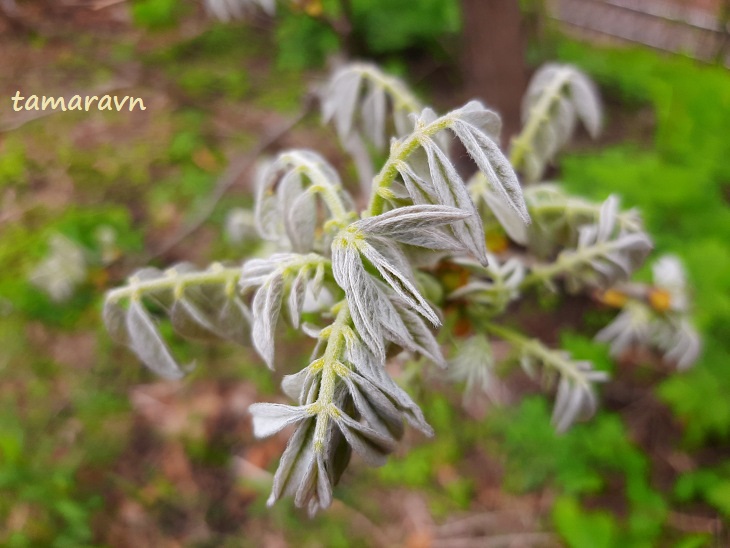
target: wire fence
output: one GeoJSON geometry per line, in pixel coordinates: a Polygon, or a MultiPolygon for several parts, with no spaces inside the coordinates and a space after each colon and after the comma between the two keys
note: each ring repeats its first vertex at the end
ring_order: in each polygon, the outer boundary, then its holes
{"type": "Polygon", "coordinates": [[[559,22],[565,31],[578,38],[602,42],[617,42],[642,44],[660,50],[688,55],[704,61],[721,63],[730,68],[730,25],[726,14],[730,13],[729,0],[699,0],[682,2],[666,0],[548,0],[550,17],[559,22]]]}

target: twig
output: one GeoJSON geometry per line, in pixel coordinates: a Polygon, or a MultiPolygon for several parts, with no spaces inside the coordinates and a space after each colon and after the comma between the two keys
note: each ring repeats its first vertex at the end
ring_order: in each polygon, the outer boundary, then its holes
{"type": "Polygon", "coordinates": [[[91,5],[91,10],[96,11],[107,8],[120,3],[126,2],[126,0],[99,0],[91,5]]]}
{"type": "Polygon", "coordinates": [[[459,539],[442,540],[438,540],[433,543],[433,548],[495,548],[517,546],[558,546],[555,536],[551,533],[533,532],[531,533],[515,533],[459,539]]]}
{"type": "Polygon", "coordinates": [[[499,521],[498,516],[492,513],[478,513],[478,514],[467,516],[449,521],[437,527],[435,533],[437,537],[452,537],[476,530],[483,530],[493,526],[499,521]]]}
{"type": "Polygon", "coordinates": [[[164,255],[200,228],[213,212],[217,204],[225,194],[251,166],[255,160],[273,144],[303,120],[313,108],[315,101],[307,101],[298,114],[273,132],[259,143],[256,147],[245,156],[231,163],[224,174],[219,180],[214,190],[207,200],[201,207],[196,216],[172,238],[149,256],[144,258],[144,263],[164,255]]]}
{"type": "Polygon", "coordinates": [[[703,516],[699,516],[673,511],[669,511],[667,522],[670,527],[678,531],[686,533],[695,533],[716,534],[722,531],[722,521],[718,518],[712,518],[703,516]]]}

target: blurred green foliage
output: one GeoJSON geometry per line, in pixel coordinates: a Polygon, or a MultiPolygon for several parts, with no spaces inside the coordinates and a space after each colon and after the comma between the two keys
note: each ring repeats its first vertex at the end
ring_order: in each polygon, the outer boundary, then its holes
{"type": "Polygon", "coordinates": [[[93,283],[95,268],[100,268],[103,254],[110,251],[119,255],[136,252],[142,247],[140,234],[132,227],[129,213],[124,207],[109,205],[87,209],[76,207],[67,208],[63,214],[49,222],[40,216],[34,226],[13,225],[7,228],[5,233],[7,237],[0,248],[0,263],[7,265],[0,279],[0,293],[6,301],[6,307],[31,319],[41,320],[47,324],[69,328],[75,327],[81,316],[89,313],[89,306],[98,300],[98,286],[93,283]],[[43,259],[48,250],[49,239],[56,234],[61,234],[82,247],[91,270],[86,283],[75,292],[69,301],[56,302],[29,282],[30,271],[43,259]],[[100,230],[108,230],[113,236],[112,249],[107,249],[99,239],[100,230]]]}
{"type": "Polygon", "coordinates": [[[453,0],[422,0],[418,2],[407,0],[352,0],[352,8],[354,32],[362,37],[372,55],[401,52],[411,49],[418,49],[433,52],[439,50],[439,41],[448,36],[455,36],[461,28],[460,2],[453,0]]]}
{"type": "Polygon", "coordinates": [[[431,56],[444,57],[445,40],[455,38],[461,27],[460,1],[454,0],[422,0],[416,3],[409,0],[349,0],[349,13],[338,0],[324,0],[319,15],[305,16],[300,9],[282,9],[277,16],[278,65],[283,68],[300,68],[321,66],[327,56],[342,47],[351,49],[350,56],[370,58],[378,58],[404,54],[409,51],[425,52],[431,56]],[[345,36],[332,22],[340,20],[344,16],[348,17],[349,36],[345,36]]]}
{"type": "Polygon", "coordinates": [[[132,4],[132,15],[135,22],[140,27],[152,30],[158,30],[173,27],[178,22],[185,11],[185,3],[174,0],[135,0],[132,4]]]}
{"type": "Polygon", "coordinates": [[[606,546],[654,546],[662,531],[667,512],[667,503],[659,492],[650,486],[649,459],[628,438],[626,430],[618,416],[603,411],[588,424],[576,426],[564,435],[556,434],[550,420],[550,412],[543,397],[532,397],[524,400],[517,409],[496,413],[489,421],[490,443],[504,456],[506,488],[519,492],[552,486],[562,497],[556,505],[553,516],[556,527],[571,546],[592,546],[587,540],[599,532],[608,539],[621,537],[621,542],[611,540],[606,546]],[[625,485],[625,499],[610,502],[626,509],[627,517],[621,521],[605,513],[593,515],[584,513],[577,508],[578,497],[600,496],[604,489],[619,481],[625,485]]]}

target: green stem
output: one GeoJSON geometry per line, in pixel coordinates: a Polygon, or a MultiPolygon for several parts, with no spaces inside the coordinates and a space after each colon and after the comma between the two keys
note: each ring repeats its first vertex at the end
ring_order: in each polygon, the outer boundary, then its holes
{"type": "Polygon", "coordinates": [[[313,443],[316,452],[321,451],[326,443],[327,432],[330,416],[334,409],[333,403],[335,390],[337,385],[338,370],[341,363],[340,359],[345,349],[344,330],[349,327],[351,317],[347,301],[343,299],[333,307],[338,310],[335,321],[332,325],[324,355],[322,359],[322,369],[319,393],[315,410],[317,416],[313,443]]]}
{"type": "Polygon", "coordinates": [[[417,113],[421,111],[423,107],[420,102],[397,78],[389,76],[370,66],[365,64],[356,64],[353,69],[380,85],[380,87],[384,88],[393,99],[395,108],[406,110],[412,113],[417,113]]]}
{"type": "Polygon", "coordinates": [[[299,155],[293,154],[282,155],[282,160],[287,161],[309,177],[313,184],[311,188],[313,192],[319,193],[331,212],[334,220],[344,223],[348,218],[348,212],[339,194],[341,187],[337,185],[333,185],[322,172],[319,163],[312,162],[304,159],[299,155]]]}
{"type": "Polygon", "coordinates": [[[400,162],[405,162],[408,158],[420,145],[421,139],[432,136],[451,125],[452,120],[447,114],[420,128],[416,128],[414,132],[406,138],[395,143],[391,150],[390,156],[374,180],[373,188],[368,208],[361,217],[375,216],[381,214],[385,203],[385,195],[398,174],[398,166],[400,162]]]}
{"type": "Polygon", "coordinates": [[[112,290],[107,295],[107,299],[111,302],[116,302],[124,298],[137,297],[145,292],[167,289],[183,290],[186,286],[216,284],[226,284],[237,281],[241,276],[241,267],[224,267],[216,262],[208,271],[197,273],[191,273],[182,275],[178,274],[171,275],[174,268],[167,271],[168,275],[164,277],[147,281],[139,281],[132,275],[129,285],[112,290]]]}
{"type": "MultiPolygon", "coordinates": [[[[597,220],[600,216],[601,204],[577,203],[558,203],[534,205],[529,206],[530,215],[534,218],[539,218],[540,214],[551,213],[564,213],[566,217],[582,214],[587,214],[592,215],[597,220]]],[[[625,214],[626,212],[618,213],[617,220],[620,227],[630,230],[640,230],[641,226],[633,220],[630,216],[625,214]]]]}
{"type": "Polygon", "coordinates": [[[588,262],[595,257],[599,257],[608,253],[614,242],[599,244],[566,253],[564,250],[553,263],[533,266],[531,272],[522,281],[520,285],[520,289],[524,289],[534,284],[546,281],[552,278],[570,271],[578,265],[588,262]]]}
{"type": "Polygon", "coordinates": [[[549,119],[549,114],[554,102],[559,98],[560,91],[570,78],[572,70],[568,68],[563,68],[558,71],[552,81],[545,89],[538,102],[530,111],[528,122],[519,135],[512,140],[512,150],[510,156],[510,161],[514,169],[520,169],[526,153],[530,150],[534,139],[542,124],[549,119]]]}
{"type": "Polygon", "coordinates": [[[541,344],[538,340],[530,338],[514,330],[498,325],[491,323],[486,323],[482,326],[486,331],[494,335],[518,348],[524,353],[530,354],[539,360],[544,364],[555,369],[563,376],[569,376],[581,382],[583,378],[580,374],[576,374],[576,369],[570,365],[570,362],[564,360],[552,350],[541,344]]]}

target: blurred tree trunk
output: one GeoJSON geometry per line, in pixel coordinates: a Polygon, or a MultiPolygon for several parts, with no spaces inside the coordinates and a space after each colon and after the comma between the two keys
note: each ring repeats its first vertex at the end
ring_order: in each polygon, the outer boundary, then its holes
{"type": "Polygon", "coordinates": [[[520,130],[520,111],[521,99],[527,85],[527,73],[525,61],[525,35],[518,0],[462,0],[463,26],[463,72],[466,91],[471,97],[481,99],[491,108],[499,112],[503,121],[502,141],[507,146],[510,138],[520,130]]]}

